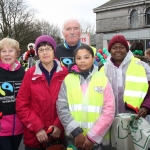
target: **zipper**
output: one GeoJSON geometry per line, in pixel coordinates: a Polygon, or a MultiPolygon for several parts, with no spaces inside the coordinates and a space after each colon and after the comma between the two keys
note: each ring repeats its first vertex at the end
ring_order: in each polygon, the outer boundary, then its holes
{"type": "Polygon", "coordinates": [[[12,135],[14,135],[15,129],[16,116],[16,114],[14,114],[13,125],[12,135]]]}

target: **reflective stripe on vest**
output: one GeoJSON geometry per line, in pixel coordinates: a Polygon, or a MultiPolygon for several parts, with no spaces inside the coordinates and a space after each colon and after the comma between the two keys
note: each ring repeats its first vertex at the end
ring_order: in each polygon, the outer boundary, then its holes
{"type": "Polygon", "coordinates": [[[88,87],[85,95],[82,94],[82,89],[81,89],[79,76],[74,74],[69,74],[65,79],[66,88],[67,90],[68,102],[71,114],[79,124],[82,129],[84,130],[84,134],[86,134],[92,126],[93,124],[99,116],[100,116],[103,105],[103,91],[106,86],[107,80],[106,76],[101,74],[100,72],[96,72],[92,77],[88,87]]]}
{"type": "Polygon", "coordinates": [[[126,75],[125,91],[124,94],[124,102],[126,102],[128,107],[132,108],[133,109],[138,113],[138,111],[143,101],[148,89],[148,83],[145,70],[142,64],[141,65],[141,61],[133,56],[127,70],[126,75]]]}

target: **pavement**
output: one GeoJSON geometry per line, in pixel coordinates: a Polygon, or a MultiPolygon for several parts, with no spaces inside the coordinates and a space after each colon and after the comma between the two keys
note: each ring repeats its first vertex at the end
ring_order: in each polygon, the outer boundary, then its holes
{"type": "Polygon", "coordinates": [[[18,150],[25,150],[23,142],[23,138],[21,142],[18,150]]]}

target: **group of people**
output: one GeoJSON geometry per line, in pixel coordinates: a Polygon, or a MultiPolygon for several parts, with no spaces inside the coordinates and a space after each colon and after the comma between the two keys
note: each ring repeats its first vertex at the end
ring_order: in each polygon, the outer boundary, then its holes
{"type": "Polygon", "coordinates": [[[91,47],[80,42],[81,26],[77,19],[71,19],[64,22],[62,32],[65,39],[64,43],[57,45],[54,39],[50,36],[46,35],[42,35],[37,38],[35,42],[35,51],[39,58],[34,67],[32,67],[25,72],[17,60],[19,53],[19,44],[15,39],[5,38],[0,41],[0,79],[1,83],[0,90],[0,150],[17,150],[23,135],[25,150],[46,150],[47,142],[49,142],[49,138],[47,134],[48,130],[53,129],[51,136],[55,139],[59,139],[60,143],[64,145],[64,147],[72,148],[74,150],[98,150],[111,149],[109,131],[115,116],[120,113],[133,113],[137,114],[136,120],[149,114],[150,106],[150,90],[149,86],[150,82],[150,69],[149,65],[139,59],[134,57],[133,53],[129,49],[128,43],[124,36],[120,35],[113,36],[108,45],[108,49],[110,55],[103,67],[99,69],[94,63],[94,51],[91,47]]]}

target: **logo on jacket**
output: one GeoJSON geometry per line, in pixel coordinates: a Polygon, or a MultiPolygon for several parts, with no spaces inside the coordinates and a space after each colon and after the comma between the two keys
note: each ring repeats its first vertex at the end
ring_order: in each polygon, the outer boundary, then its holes
{"type": "Polygon", "coordinates": [[[72,57],[61,57],[60,60],[61,64],[67,67],[74,62],[74,58],[72,57]]]}
{"type": "Polygon", "coordinates": [[[103,86],[95,86],[94,89],[94,91],[98,92],[99,94],[102,93],[103,93],[103,86]]]}
{"type": "Polygon", "coordinates": [[[6,82],[4,82],[0,87],[0,94],[4,96],[6,96],[6,94],[4,90],[9,90],[7,91],[13,92],[13,87],[10,83],[6,82]]]}
{"type": "Polygon", "coordinates": [[[136,63],[138,65],[142,65],[141,61],[136,60],[135,64],[136,63]]]}

